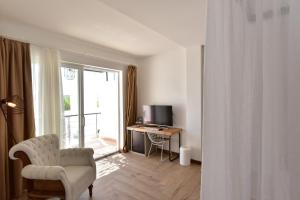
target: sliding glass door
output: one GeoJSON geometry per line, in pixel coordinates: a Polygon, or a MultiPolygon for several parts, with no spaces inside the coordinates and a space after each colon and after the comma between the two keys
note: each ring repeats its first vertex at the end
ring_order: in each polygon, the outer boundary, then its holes
{"type": "Polygon", "coordinates": [[[65,127],[64,128],[64,132],[61,138],[61,145],[65,148],[81,147],[80,134],[80,127],[81,122],[80,117],[80,103],[79,99],[80,95],[79,91],[79,86],[80,74],[78,69],[73,68],[67,67],[61,67],[62,81],[63,90],[64,116],[65,127]]]}
{"type": "Polygon", "coordinates": [[[88,69],[83,71],[84,89],[84,114],[85,118],[84,139],[84,146],[93,148],[94,150],[95,157],[101,157],[116,151],[118,150],[119,120],[119,91],[118,74],[117,72],[100,70],[96,71],[92,69],[88,69]]]}
{"type": "Polygon", "coordinates": [[[94,149],[94,157],[98,158],[118,151],[119,147],[120,119],[119,111],[120,107],[119,96],[119,72],[115,71],[101,69],[97,68],[80,66],[68,64],[64,64],[61,69],[62,70],[63,90],[64,96],[65,132],[62,140],[64,147],[89,147],[94,149]]]}

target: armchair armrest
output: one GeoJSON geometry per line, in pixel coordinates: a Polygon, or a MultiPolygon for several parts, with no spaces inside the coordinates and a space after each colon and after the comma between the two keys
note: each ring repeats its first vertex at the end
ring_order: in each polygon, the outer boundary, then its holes
{"type": "Polygon", "coordinates": [[[60,150],[60,163],[62,166],[75,165],[89,165],[95,168],[95,162],[93,157],[94,151],[92,148],[72,148],[68,149],[64,149],[60,150]]]}
{"type": "Polygon", "coordinates": [[[49,180],[66,180],[66,173],[64,168],[60,166],[46,166],[32,165],[28,165],[23,168],[21,173],[24,178],[30,179],[49,180]]]}
{"type": "Polygon", "coordinates": [[[72,195],[70,191],[72,191],[70,183],[67,177],[67,176],[66,172],[64,168],[60,166],[47,166],[33,165],[31,164],[24,167],[21,172],[22,177],[33,180],[59,181],[63,184],[66,194],[66,199],[70,199],[72,195]]]}

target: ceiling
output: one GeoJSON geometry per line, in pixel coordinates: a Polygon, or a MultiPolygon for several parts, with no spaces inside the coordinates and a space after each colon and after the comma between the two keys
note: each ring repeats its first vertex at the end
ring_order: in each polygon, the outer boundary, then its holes
{"type": "Polygon", "coordinates": [[[38,27],[55,32],[98,44],[139,56],[146,56],[156,54],[165,50],[180,46],[198,45],[203,43],[205,22],[205,0],[186,0],[182,1],[178,0],[125,0],[54,0],[49,1],[33,0],[28,0],[24,1],[16,0],[0,0],[0,15],[8,17],[38,27]]]}
{"type": "Polygon", "coordinates": [[[183,46],[189,46],[197,44],[203,44],[205,39],[206,21],[206,0],[136,0],[99,0],[114,8],[124,14],[134,19],[159,33],[170,39],[183,46]]]}

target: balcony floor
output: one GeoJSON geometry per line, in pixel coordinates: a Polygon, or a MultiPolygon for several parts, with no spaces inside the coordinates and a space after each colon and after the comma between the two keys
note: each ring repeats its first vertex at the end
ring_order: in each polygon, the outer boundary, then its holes
{"type": "Polygon", "coordinates": [[[94,158],[97,158],[102,157],[108,154],[118,151],[118,147],[117,142],[115,139],[104,137],[98,137],[100,138],[94,137],[90,138],[90,137],[85,139],[85,147],[93,148],[94,150],[94,158]]]}

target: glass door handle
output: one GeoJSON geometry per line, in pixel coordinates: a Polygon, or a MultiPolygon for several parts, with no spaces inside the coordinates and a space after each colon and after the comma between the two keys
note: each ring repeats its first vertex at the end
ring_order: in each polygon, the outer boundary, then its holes
{"type": "Polygon", "coordinates": [[[82,116],[82,127],[85,127],[85,116],[82,116]]]}

